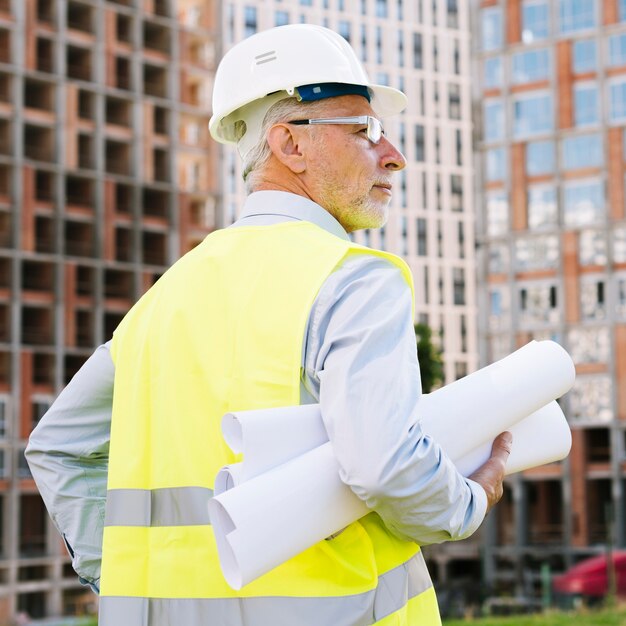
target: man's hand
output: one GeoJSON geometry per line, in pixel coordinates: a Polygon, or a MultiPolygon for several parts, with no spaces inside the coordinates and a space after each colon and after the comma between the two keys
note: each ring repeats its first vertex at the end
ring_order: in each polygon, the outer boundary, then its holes
{"type": "Polygon", "coordinates": [[[512,442],[512,433],[505,431],[496,437],[493,443],[491,457],[469,477],[471,479],[480,484],[486,492],[488,503],[487,512],[500,500],[503,494],[503,481],[505,473],[505,467],[511,450],[512,442]]]}

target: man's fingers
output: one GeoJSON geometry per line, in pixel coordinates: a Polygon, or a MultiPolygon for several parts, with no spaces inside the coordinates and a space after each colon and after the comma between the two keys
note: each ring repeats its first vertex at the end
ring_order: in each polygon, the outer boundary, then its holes
{"type": "Polygon", "coordinates": [[[513,438],[511,433],[509,431],[505,431],[497,436],[494,441],[492,447],[492,456],[501,459],[505,464],[511,452],[513,438]]]}

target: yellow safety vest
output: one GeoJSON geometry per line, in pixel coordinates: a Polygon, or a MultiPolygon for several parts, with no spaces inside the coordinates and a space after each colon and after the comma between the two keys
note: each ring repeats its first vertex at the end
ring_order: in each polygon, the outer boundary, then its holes
{"type": "Polygon", "coordinates": [[[322,541],[238,591],[229,588],[222,575],[207,510],[218,468],[237,461],[221,436],[221,416],[228,412],[299,404],[303,339],[311,307],[323,282],[349,254],[380,255],[398,266],[411,286],[413,282],[407,265],[395,256],[357,246],[307,222],[287,222],[269,226],[231,228],[215,232],[173,265],[127,314],[114,334],[111,351],[115,366],[115,378],[102,568],[99,626],[201,626],[338,626],[395,625],[435,626],[441,624],[433,588],[419,546],[392,536],[375,512],[354,523],[333,539],[322,541]]]}

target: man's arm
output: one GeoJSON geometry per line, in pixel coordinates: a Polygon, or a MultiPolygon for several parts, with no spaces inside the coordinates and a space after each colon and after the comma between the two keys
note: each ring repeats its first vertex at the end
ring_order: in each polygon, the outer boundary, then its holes
{"type": "Polygon", "coordinates": [[[108,457],[113,390],[114,369],[107,343],[97,349],[61,393],[31,434],[26,453],[27,461],[52,520],[64,539],[72,558],[72,563],[82,582],[89,583],[96,591],[99,585],[103,528],[105,511],[108,457]]]}
{"type": "MultiPolygon", "coordinates": [[[[342,480],[372,509],[379,513],[389,529],[400,536],[425,544],[465,538],[473,533],[482,522],[488,506],[488,497],[478,482],[462,477],[437,443],[423,433],[417,415],[421,388],[413,325],[411,292],[399,270],[387,261],[379,258],[361,256],[350,259],[325,282],[312,309],[306,341],[304,385],[319,402],[327,431],[340,467],[342,480]]],[[[482,477],[486,485],[499,482],[494,471],[482,477]]]]}

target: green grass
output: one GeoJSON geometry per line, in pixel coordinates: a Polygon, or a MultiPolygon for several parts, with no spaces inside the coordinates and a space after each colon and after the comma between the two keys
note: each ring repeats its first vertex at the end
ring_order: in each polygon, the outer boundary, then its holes
{"type": "Polygon", "coordinates": [[[480,618],[469,620],[444,620],[444,626],[466,626],[470,625],[477,626],[626,626],[626,608],[594,611],[589,610],[573,613],[552,612],[539,615],[480,618]]]}

